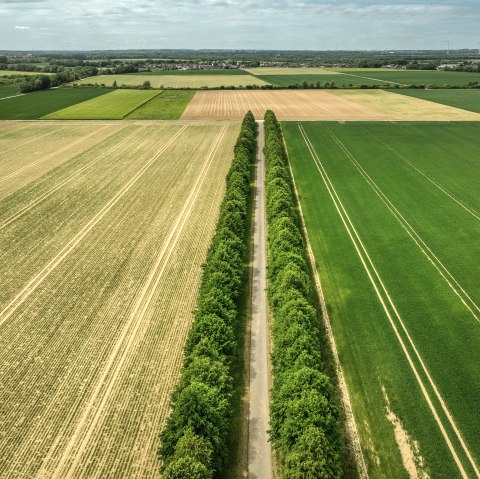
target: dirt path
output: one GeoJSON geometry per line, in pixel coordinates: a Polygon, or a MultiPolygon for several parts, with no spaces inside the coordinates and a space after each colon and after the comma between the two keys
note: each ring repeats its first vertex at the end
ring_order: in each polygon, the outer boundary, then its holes
{"type": "Polygon", "coordinates": [[[248,444],[248,479],[272,479],[272,454],[267,432],[269,428],[269,357],[267,316],[268,312],[266,293],[266,248],[265,215],[264,166],[264,157],[263,153],[264,141],[264,129],[263,122],[258,122],[259,127],[257,172],[255,198],[254,233],[253,263],[252,300],[252,310],[249,393],[250,403],[248,422],[249,429],[248,444]]]}

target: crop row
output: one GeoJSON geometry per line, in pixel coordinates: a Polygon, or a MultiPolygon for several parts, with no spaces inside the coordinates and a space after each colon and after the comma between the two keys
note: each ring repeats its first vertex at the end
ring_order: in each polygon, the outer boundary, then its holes
{"type": "Polygon", "coordinates": [[[234,331],[238,316],[238,303],[246,272],[246,261],[248,250],[248,206],[250,185],[256,148],[256,124],[253,116],[249,111],[244,119],[239,137],[235,146],[233,163],[226,179],[226,191],[221,207],[217,228],[210,247],[204,267],[194,321],[186,342],[184,364],[180,381],[172,396],[172,411],[161,437],[159,456],[162,461],[163,479],[184,478],[211,478],[221,467],[227,455],[226,442],[232,415],[232,377],[230,369],[237,342],[234,331]]]}
{"type": "Polygon", "coordinates": [[[306,246],[292,180],[280,126],[273,112],[268,110],[265,116],[266,206],[268,233],[268,297],[273,320],[272,330],[273,344],[272,358],[273,382],[271,397],[271,424],[270,437],[278,458],[281,474],[284,479],[303,478],[334,478],[342,476],[342,447],[343,441],[339,411],[335,403],[333,386],[324,371],[321,357],[320,326],[315,301],[315,289],[306,253],[306,246]]]}

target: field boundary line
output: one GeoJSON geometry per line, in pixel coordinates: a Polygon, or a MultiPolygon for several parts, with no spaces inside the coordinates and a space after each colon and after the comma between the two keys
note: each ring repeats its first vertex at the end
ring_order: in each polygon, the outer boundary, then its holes
{"type": "Polygon", "coordinates": [[[476,211],[473,207],[466,205],[466,203],[456,198],[453,194],[448,191],[446,187],[432,179],[418,168],[395,149],[375,135],[375,134],[370,132],[371,135],[375,137],[378,141],[391,151],[397,156],[412,167],[416,171],[423,176],[430,182],[440,190],[463,208],[478,220],[480,221],[480,213],[476,211]]]}
{"type": "Polygon", "coordinates": [[[334,140],[354,165],[369,185],[404,229],[414,241],[422,252],[432,264],[453,291],[478,322],[480,322],[480,319],[470,306],[472,306],[480,313],[480,308],[436,255],[399,211],[356,159],[354,156],[335,134],[329,128],[328,130],[334,140]],[[444,274],[442,270],[447,274],[471,304],[469,306],[466,301],[444,274]],[[432,255],[435,261],[430,257],[428,253],[432,255]]]}
{"type": "Polygon", "coordinates": [[[72,147],[94,135],[104,130],[110,126],[106,125],[101,128],[90,133],[59,149],[55,151],[50,153],[43,157],[33,161],[33,162],[28,164],[1,178],[0,179],[0,183],[1,183],[26,170],[37,164],[42,162],[72,147]]]}
{"type": "Polygon", "coordinates": [[[132,110],[124,115],[122,118],[122,120],[148,103],[156,98],[164,92],[166,90],[159,90],[159,91],[156,95],[137,106],[132,110]]]}
{"type": "Polygon", "coordinates": [[[369,475],[364,456],[350,398],[349,391],[340,361],[337,347],[327,307],[323,289],[319,273],[315,265],[316,263],[307,228],[295,180],[290,162],[289,167],[294,187],[295,194],[300,215],[303,232],[305,236],[308,256],[314,279],[320,303],[322,314],[322,321],[326,330],[334,361],[340,392],[341,390],[341,400],[345,416],[345,422],[348,436],[352,446],[354,455],[356,461],[360,479],[368,479],[369,475]]]}
{"type": "MultiPolygon", "coordinates": [[[[141,132],[145,130],[146,126],[145,126],[129,135],[107,151],[103,153],[68,177],[43,194],[39,196],[34,200],[0,223],[0,231],[44,200],[58,190],[67,184],[84,171],[95,164],[102,159],[116,150],[141,132]]],[[[103,141],[107,140],[117,132],[116,132],[93,146],[94,147],[99,145],[103,141]]],[[[89,150],[86,150],[73,158],[75,158],[89,150]]],[[[122,127],[118,132],[123,131],[122,127]]]]}
{"type": "Polygon", "coordinates": [[[120,374],[123,366],[128,357],[142,322],[150,306],[166,267],[200,192],[214,158],[227,131],[227,127],[223,126],[212,146],[186,201],[172,229],[155,261],[130,313],[122,332],[111,353],[101,374],[95,382],[95,386],[86,406],[82,413],[54,471],[51,478],[58,477],[64,479],[72,477],[98,422],[120,374]],[[71,456],[71,451],[79,439],[80,443],[73,460],[70,464],[65,464],[71,456]],[[94,410],[92,419],[87,426],[87,431],[83,436],[79,437],[93,410],[94,410]],[[95,402],[100,395],[100,403],[95,409],[95,402]],[[100,391],[105,388],[103,395],[100,391]],[[120,359],[116,359],[120,353],[120,359]]]}
{"type": "MultiPolygon", "coordinates": [[[[433,383],[400,315],[388,292],[365,247],[328,176],[324,167],[308,137],[302,126],[299,126],[300,131],[325,184],[350,238],[374,289],[377,296],[386,314],[409,364],[420,387],[434,418],[438,425],[446,443],[463,478],[469,479],[441,419],[423,382],[404,341],[401,336],[390,311],[373,277],[375,275],[385,295],[388,302],[407,337],[409,342],[428,377],[431,384],[433,383]],[[368,268],[367,261],[370,265],[372,271],[368,268]],[[361,248],[365,257],[362,255],[361,248]]],[[[445,405],[439,393],[435,386],[434,389],[441,405],[445,405]]],[[[458,432],[455,424],[452,428],[458,432]]]]}
{"type": "Polygon", "coordinates": [[[120,191],[116,193],[98,213],[77,233],[46,266],[29,281],[15,297],[14,299],[7,304],[0,313],[0,327],[13,314],[36,289],[44,280],[73,250],[83,239],[114,206],[132,187],[143,175],[146,171],[156,160],[180,135],[189,125],[184,125],[164,146],[161,150],[148,161],[124,186],[120,191]]]}

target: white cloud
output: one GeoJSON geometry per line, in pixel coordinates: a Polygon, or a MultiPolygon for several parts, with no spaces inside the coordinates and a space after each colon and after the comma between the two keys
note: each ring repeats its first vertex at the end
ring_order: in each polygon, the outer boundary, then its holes
{"type": "Polygon", "coordinates": [[[30,27],[28,26],[16,26],[13,28],[20,30],[30,30],[30,27]]]}

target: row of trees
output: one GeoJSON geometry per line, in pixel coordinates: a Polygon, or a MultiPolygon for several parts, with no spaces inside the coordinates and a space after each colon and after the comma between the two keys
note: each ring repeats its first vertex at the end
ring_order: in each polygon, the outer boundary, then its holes
{"type": "Polygon", "coordinates": [[[53,75],[33,75],[25,78],[24,80],[20,85],[20,93],[27,93],[59,86],[68,83],[88,77],[97,75],[98,69],[94,67],[77,67],[60,72],[53,75]]]}
{"type": "Polygon", "coordinates": [[[249,201],[251,180],[256,149],[257,125],[250,111],[244,118],[240,135],[235,146],[233,162],[226,180],[226,189],[215,234],[204,266],[194,322],[186,342],[184,364],[180,380],[172,396],[171,413],[161,437],[159,456],[162,462],[162,478],[167,479],[211,479],[222,466],[227,456],[226,443],[232,417],[232,385],[231,364],[237,346],[236,327],[238,320],[238,303],[246,275],[249,238],[249,201]]]}
{"type": "Polygon", "coordinates": [[[273,338],[272,366],[273,370],[273,385],[271,395],[271,440],[278,457],[282,479],[332,479],[342,477],[342,463],[343,439],[339,410],[336,405],[331,381],[324,371],[321,357],[320,326],[315,299],[315,290],[309,265],[299,212],[280,126],[273,112],[268,111],[265,116],[266,202],[268,233],[268,297],[273,320],[272,332],[273,338]]]}

